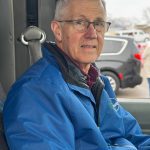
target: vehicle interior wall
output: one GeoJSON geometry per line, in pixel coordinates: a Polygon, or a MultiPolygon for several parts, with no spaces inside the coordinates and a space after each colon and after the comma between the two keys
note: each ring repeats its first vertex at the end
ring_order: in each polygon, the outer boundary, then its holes
{"type": "Polygon", "coordinates": [[[2,84],[6,92],[6,94],[9,89],[9,88],[12,84],[29,66],[29,53],[27,47],[23,45],[20,41],[20,37],[21,33],[25,30],[27,26],[32,25],[36,25],[38,26],[46,32],[48,41],[49,40],[54,40],[53,35],[50,29],[50,21],[52,20],[54,12],[55,4],[55,0],[31,0],[22,1],[18,0],[0,0],[0,18],[1,22],[0,27],[0,37],[1,41],[0,52],[0,81],[2,84]],[[34,7],[37,6],[39,7],[34,7]]]}
{"type": "Polygon", "coordinates": [[[14,37],[14,26],[13,9],[12,0],[0,0],[0,81],[5,91],[9,90],[8,89],[8,88],[15,79],[15,54],[14,37]]]}
{"type": "Polygon", "coordinates": [[[13,0],[14,20],[14,32],[15,40],[14,38],[15,52],[15,66],[16,80],[29,66],[29,53],[26,46],[23,45],[20,40],[20,36],[22,32],[26,29],[27,25],[27,24],[26,1],[14,0],[13,0]]]}
{"type": "Polygon", "coordinates": [[[141,100],[137,98],[138,99],[120,99],[120,104],[134,116],[137,120],[142,128],[143,132],[147,134],[150,134],[150,115],[147,114],[150,114],[150,105],[149,101],[145,100],[145,102],[143,98],[143,100],[141,100]]]}
{"type": "Polygon", "coordinates": [[[39,0],[38,3],[38,7],[39,11],[38,9],[39,14],[38,15],[38,19],[39,27],[45,31],[46,32],[47,40],[49,40],[54,41],[54,37],[51,30],[50,29],[50,23],[52,19],[53,19],[55,6],[56,0],[39,0]]]}

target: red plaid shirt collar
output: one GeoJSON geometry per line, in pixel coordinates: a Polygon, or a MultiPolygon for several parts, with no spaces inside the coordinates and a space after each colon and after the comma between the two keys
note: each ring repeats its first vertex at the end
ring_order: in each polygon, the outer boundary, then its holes
{"type": "Polygon", "coordinates": [[[86,75],[87,77],[87,85],[91,88],[96,81],[96,80],[99,76],[99,73],[95,66],[94,66],[91,64],[88,74],[86,75]]]}

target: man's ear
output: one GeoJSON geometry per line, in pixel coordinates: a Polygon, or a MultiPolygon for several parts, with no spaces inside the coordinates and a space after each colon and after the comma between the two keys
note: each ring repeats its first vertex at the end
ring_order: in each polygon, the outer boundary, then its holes
{"type": "Polygon", "coordinates": [[[60,23],[56,22],[57,21],[52,21],[51,24],[51,30],[52,30],[57,41],[61,42],[62,40],[62,32],[61,28],[60,23]]]}

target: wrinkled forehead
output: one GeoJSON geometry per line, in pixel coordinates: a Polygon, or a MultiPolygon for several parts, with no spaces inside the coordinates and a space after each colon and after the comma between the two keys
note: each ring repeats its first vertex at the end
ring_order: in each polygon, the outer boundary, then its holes
{"type": "Polygon", "coordinates": [[[67,18],[65,19],[77,18],[81,16],[86,18],[93,19],[100,18],[104,20],[105,20],[106,16],[106,12],[104,7],[101,1],[102,0],[70,0],[66,8],[66,16],[67,18]]]}

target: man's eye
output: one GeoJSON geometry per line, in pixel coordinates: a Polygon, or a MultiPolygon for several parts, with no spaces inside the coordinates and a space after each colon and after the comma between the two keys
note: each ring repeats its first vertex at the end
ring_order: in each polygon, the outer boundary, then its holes
{"type": "Polygon", "coordinates": [[[84,23],[84,21],[82,20],[78,20],[77,19],[76,24],[81,25],[85,24],[84,23]]]}
{"type": "Polygon", "coordinates": [[[95,25],[98,26],[104,27],[105,25],[105,23],[103,22],[95,22],[95,25]]]}

